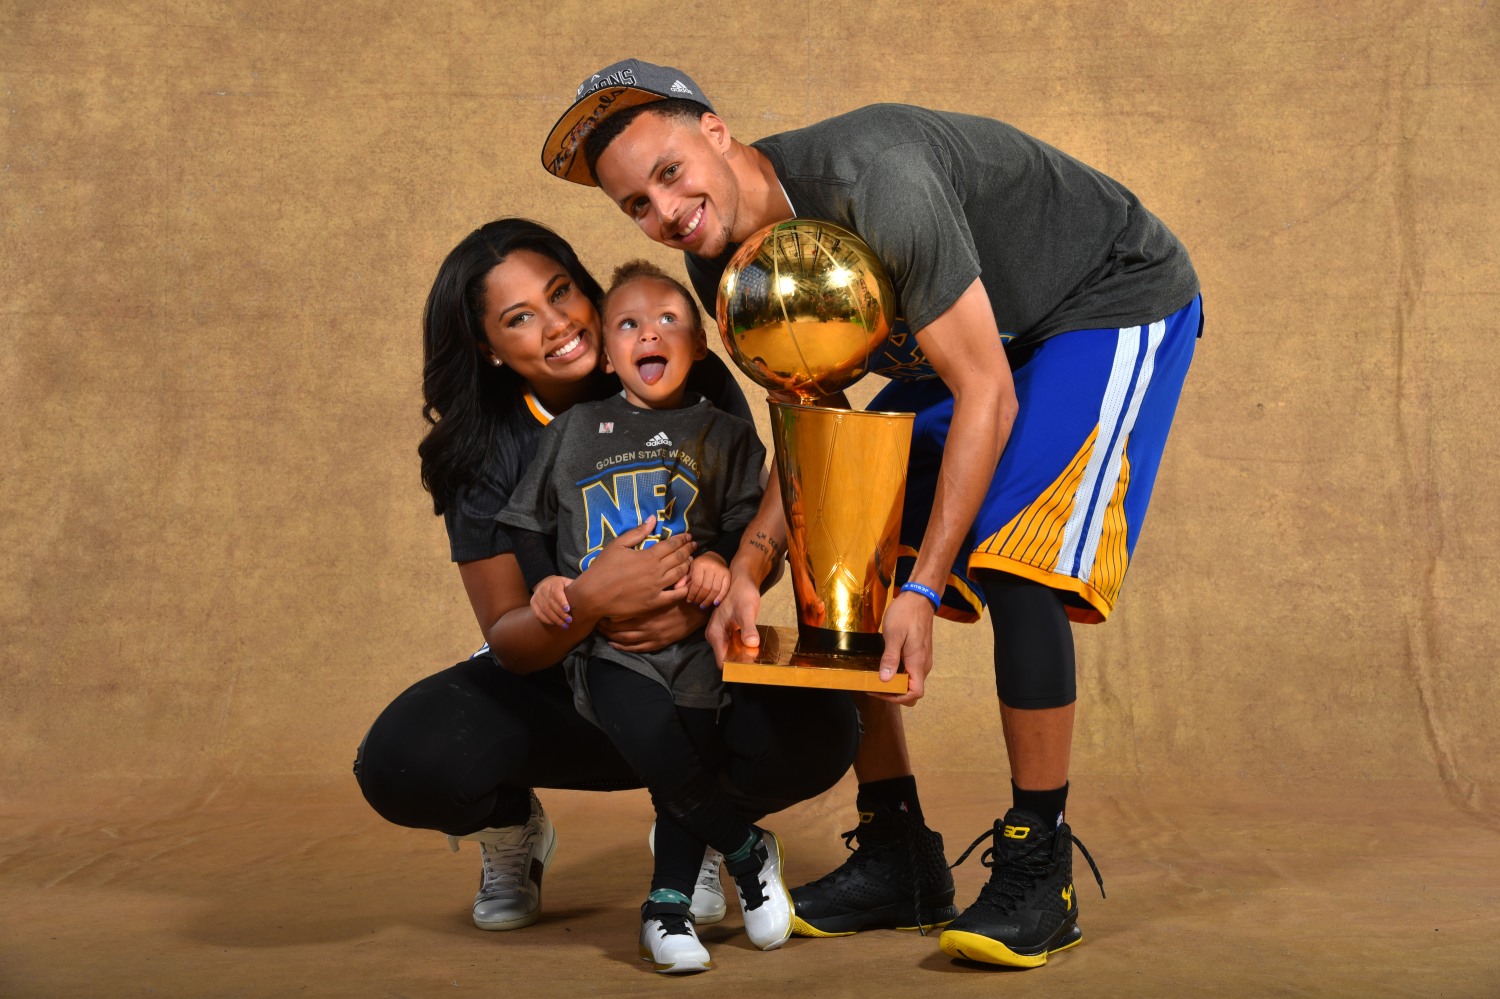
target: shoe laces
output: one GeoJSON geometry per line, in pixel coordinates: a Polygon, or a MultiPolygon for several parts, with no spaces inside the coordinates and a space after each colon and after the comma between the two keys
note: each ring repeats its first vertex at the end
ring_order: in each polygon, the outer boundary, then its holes
{"type": "Polygon", "coordinates": [[[853,854],[844,863],[812,883],[831,887],[854,877],[856,872],[882,861],[889,861],[891,855],[895,850],[898,844],[883,839],[862,837],[859,827],[841,834],[845,847],[853,854]],[[855,840],[859,840],[859,846],[854,846],[855,840]]]}
{"type": "Polygon", "coordinates": [[[722,888],[720,880],[720,864],[723,856],[716,851],[709,849],[700,868],[696,884],[700,887],[706,888],[722,895],[722,888]]]}
{"type": "Polygon", "coordinates": [[[991,877],[981,890],[977,901],[1003,911],[1010,911],[1023,903],[1036,884],[1048,875],[1052,867],[1057,838],[1065,838],[1068,842],[1062,846],[1075,845],[1087,860],[1103,898],[1106,896],[1100,871],[1084,844],[1072,836],[1070,829],[1061,825],[1049,835],[1035,837],[1034,841],[1017,844],[1003,836],[1003,821],[996,819],[991,828],[980,834],[949,868],[958,868],[986,838],[991,842],[979,857],[981,865],[992,870],[991,877]]]}
{"type": "Polygon", "coordinates": [[[922,919],[922,884],[924,880],[923,873],[919,866],[922,862],[917,849],[917,836],[913,834],[918,825],[914,821],[900,824],[900,843],[907,865],[907,869],[911,872],[913,909],[916,919],[919,935],[925,936],[927,931],[922,919]]]}
{"type": "Polygon", "coordinates": [[[481,842],[482,874],[480,893],[486,897],[515,892],[521,889],[527,876],[531,851],[530,837],[523,835],[513,842],[508,841],[500,843],[481,842]]]}
{"type": "Polygon", "coordinates": [[[658,913],[651,917],[658,922],[660,935],[664,938],[670,935],[692,935],[692,931],[689,916],[675,913],[658,913]]]}

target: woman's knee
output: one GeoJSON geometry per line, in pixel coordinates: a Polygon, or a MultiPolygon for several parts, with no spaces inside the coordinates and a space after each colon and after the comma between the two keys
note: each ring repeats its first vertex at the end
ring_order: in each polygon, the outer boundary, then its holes
{"type": "Polygon", "coordinates": [[[450,830],[484,825],[483,817],[493,808],[493,803],[481,804],[482,790],[465,786],[460,776],[468,771],[461,761],[446,751],[448,741],[439,733],[385,726],[379,718],[361,743],[355,762],[355,776],[363,795],[372,808],[385,819],[401,826],[450,830]]]}
{"type": "Polygon", "coordinates": [[[858,720],[853,700],[846,692],[769,687],[760,687],[735,693],[736,703],[725,734],[729,757],[722,777],[730,792],[761,803],[763,812],[772,812],[822,793],[835,784],[852,764],[859,740],[858,720]]]}
{"type": "Polygon", "coordinates": [[[503,724],[507,719],[486,708],[484,693],[465,681],[465,672],[456,668],[422,680],[399,695],[376,719],[357,750],[354,773],[365,799],[378,814],[396,824],[411,827],[470,831],[482,827],[495,805],[497,792],[512,783],[503,771],[505,762],[527,759],[527,731],[523,726],[503,724]]]}

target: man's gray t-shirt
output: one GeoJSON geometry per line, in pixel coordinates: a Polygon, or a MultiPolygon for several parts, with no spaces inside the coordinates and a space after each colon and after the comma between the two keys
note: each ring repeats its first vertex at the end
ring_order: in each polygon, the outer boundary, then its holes
{"type": "MultiPolygon", "coordinates": [[[[1172,233],[1121,183],[1005,123],[981,117],[890,104],[869,106],[801,129],[768,137],[751,144],[768,157],[798,217],[825,219],[859,233],[887,267],[907,330],[920,331],[949,308],[976,278],[981,278],[1001,334],[1011,348],[1028,347],[1068,330],[1130,326],[1157,320],[1186,305],[1198,293],[1198,281],[1186,251],[1172,233]]],[[[686,265],[700,299],[713,312],[719,278],[733,248],[713,262],[689,256],[686,265]]],[[[930,368],[896,352],[873,370],[894,377],[932,377],[930,368]]]]}
{"type": "MultiPolygon", "coordinates": [[[[651,543],[689,531],[701,552],[710,549],[722,534],[741,530],[752,519],[761,498],[760,475],[766,454],[750,422],[717,409],[701,397],[677,410],[642,410],[617,395],[601,401],[576,404],[551,422],[539,437],[538,452],[496,521],[554,537],[557,566],[564,577],[576,578],[607,543],[656,514],[659,520],[651,543]]],[[[642,654],[616,650],[598,634],[581,644],[564,663],[581,713],[593,719],[581,670],[587,657],[604,658],[664,683],[678,707],[717,708],[724,702],[721,676],[710,647],[701,632],[656,652],[642,654]]]]}

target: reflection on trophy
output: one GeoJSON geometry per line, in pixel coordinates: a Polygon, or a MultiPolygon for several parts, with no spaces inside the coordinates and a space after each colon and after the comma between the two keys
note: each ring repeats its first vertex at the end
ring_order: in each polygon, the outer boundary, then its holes
{"type": "Polygon", "coordinates": [[[788,530],[788,552],[799,621],[797,629],[760,626],[759,649],[730,640],[723,677],[731,681],[905,693],[908,679],[903,672],[884,684],[877,673],[883,646],[880,625],[892,593],[912,420],[911,414],[859,412],[807,404],[842,390],[868,372],[870,356],[886,341],[894,319],[895,293],[877,257],[857,235],[833,224],[812,219],[795,219],[766,227],[745,242],[723,271],[717,302],[717,321],[727,349],[746,376],[767,389],[795,396],[802,404],[770,402],[774,445],[788,530]]]}

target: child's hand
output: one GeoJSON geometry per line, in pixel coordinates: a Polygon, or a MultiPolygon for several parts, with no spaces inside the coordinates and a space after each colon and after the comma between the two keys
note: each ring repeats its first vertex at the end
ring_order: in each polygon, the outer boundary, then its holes
{"type": "Polygon", "coordinates": [[[570,581],[565,577],[553,575],[546,578],[536,587],[530,601],[530,605],[536,617],[545,624],[566,629],[572,620],[565,590],[570,581]]]}
{"type": "Polygon", "coordinates": [[[722,557],[711,552],[705,552],[693,558],[688,572],[685,599],[702,609],[718,605],[728,591],[731,572],[722,557]]]}

